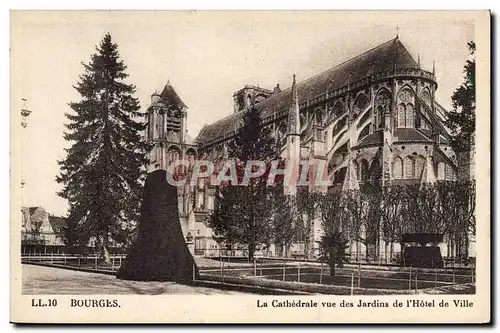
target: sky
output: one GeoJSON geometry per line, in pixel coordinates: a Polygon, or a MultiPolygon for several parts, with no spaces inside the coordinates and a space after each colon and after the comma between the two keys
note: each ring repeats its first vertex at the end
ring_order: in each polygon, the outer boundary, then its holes
{"type": "Polygon", "coordinates": [[[232,94],[248,83],[271,89],[279,82],[282,89],[289,87],[295,72],[298,81],[306,79],[399,35],[400,39],[415,59],[420,54],[422,68],[431,70],[434,60],[438,85],[437,100],[450,110],[452,92],[463,80],[463,67],[468,56],[467,42],[474,39],[474,21],[465,13],[456,13],[344,12],[313,11],[309,12],[272,11],[260,12],[146,11],[12,12],[11,17],[11,117],[13,186],[15,175],[26,182],[21,200],[25,206],[43,206],[50,214],[65,215],[67,208],[66,201],[56,195],[62,187],[54,181],[59,169],[57,161],[65,158],[64,149],[71,145],[63,139],[64,125],[67,121],[63,114],[69,110],[67,103],[80,100],[73,86],[83,72],[82,62],[87,62],[106,32],[110,33],[119,50],[120,56],[128,67],[128,82],[135,84],[141,105],[145,110],[150,104],[150,96],[156,89],[160,90],[169,80],[188,107],[188,132],[194,138],[205,123],[210,123],[234,111],[232,94]],[[28,126],[21,131],[19,115],[23,97],[28,100],[27,106],[32,112],[28,119],[28,126]]]}

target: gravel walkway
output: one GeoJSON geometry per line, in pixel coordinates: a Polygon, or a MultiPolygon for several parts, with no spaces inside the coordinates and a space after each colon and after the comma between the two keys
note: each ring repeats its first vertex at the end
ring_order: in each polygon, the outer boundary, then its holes
{"type": "Polygon", "coordinates": [[[172,282],[145,282],[120,280],[110,275],[91,273],[48,267],[24,264],[22,268],[23,294],[67,294],[78,295],[101,294],[111,295],[114,294],[122,294],[126,295],[133,294],[156,295],[166,294],[207,295],[241,295],[245,293],[201,287],[190,286],[179,284],[172,282]]]}

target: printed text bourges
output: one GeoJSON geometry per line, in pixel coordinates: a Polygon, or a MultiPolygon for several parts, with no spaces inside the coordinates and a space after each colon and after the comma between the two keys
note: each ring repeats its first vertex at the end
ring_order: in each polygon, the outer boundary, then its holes
{"type": "MultiPolygon", "coordinates": [[[[71,298],[69,301],[69,306],[72,307],[80,307],[80,308],[84,307],[88,308],[111,307],[121,307],[117,299],[77,299],[71,298]]],[[[59,305],[57,299],[48,299],[36,298],[38,299],[33,298],[31,301],[31,307],[56,307],[59,305]]]]}

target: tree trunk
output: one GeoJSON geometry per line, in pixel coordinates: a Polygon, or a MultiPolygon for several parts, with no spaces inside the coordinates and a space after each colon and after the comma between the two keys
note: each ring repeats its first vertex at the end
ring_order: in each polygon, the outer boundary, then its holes
{"type": "Polygon", "coordinates": [[[389,245],[387,241],[384,242],[385,250],[384,249],[385,257],[385,262],[387,263],[389,262],[388,258],[389,260],[389,245]]]}
{"type": "Polygon", "coordinates": [[[469,259],[469,238],[467,230],[464,234],[464,248],[465,254],[464,252],[465,260],[466,265],[468,265],[469,259]]]}
{"type": "Polygon", "coordinates": [[[330,275],[332,277],[334,277],[336,272],[335,271],[335,263],[333,259],[329,259],[330,275]]]}
{"type": "Polygon", "coordinates": [[[353,252],[354,248],[354,242],[351,238],[350,240],[349,253],[349,259],[350,257],[349,261],[351,261],[353,257],[354,251],[353,252]]]}
{"type": "Polygon", "coordinates": [[[254,258],[255,246],[254,244],[248,244],[248,257],[250,261],[254,258]]]}
{"type": "Polygon", "coordinates": [[[99,246],[99,253],[100,259],[103,263],[110,264],[111,262],[110,256],[109,252],[107,248],[107,238],[105,235],[104,237],[100,237],[99,246]]]}
{"type": "Polygon", "coordinates": [[[395,243],[392,241],[391,240],[390,249],[390,260],[391,264],[394,257],[394,247],[395,243]]]}
{"type": "Polygon", "coordinates": [[[305,258],[309,258],[309,256],[310,250],[309,252],[310,240],[311,235],[310,229],[308,229],[304,241],[304,254],[305,258]]]}
{"type": "Polygon", "coordinates": [[[368,262],[369,255],[369,251],[368,242],[362,244],[366,245],[365,246],[365,261],[368,262]]]}

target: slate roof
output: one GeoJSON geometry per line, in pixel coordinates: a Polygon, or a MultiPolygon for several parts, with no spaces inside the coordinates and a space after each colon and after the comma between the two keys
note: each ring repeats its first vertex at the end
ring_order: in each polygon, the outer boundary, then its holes
{"type": "MultiPolygon", "coordinates": [[[[399,128],[394,130],[393,135],[393,142],[432,142],[432,140],[429,136],[431,131],[425,130],[421,130],[413,128],[399,128]]],[[[356,147],[371,146],[379,146],[383,144],[383,131],[377,131],[368,135],[359,141],[356,147]]]]}
{"type": "Polygon", "coordinates": [[[169,81],[167,83],[158,95],[160,96],[160,102],[161,104],[178,106],[182,109],[187,108],[185,104],[181,99],[175,90],[172,86],[169,81]]]}
{"type": "MultiPolygon", "coordinates": [[[[418,68],[418,65],[397,37],[344,62],[328,70],[303,81],[298,83],[297,87],[298,91],[299,102],[303,102],[325,93],[327,91],[333,91],[347,85],[349,81],[352,82],[363,78],[371,74],[371,72],[379,72],[389,70],[393,68],[418,68]]],[[[199,145],[235,130],[235,127],[241,117],[241,112],[231,114],[222,119],[204,127],[200,132],[196,140],[199,145]]],[[[261,112],[263,118],[288,108],[291,103],[291,87],[273,95],[256,105],[261,112]]]]}
{"type": "Polygon", "coordinates": [[[53,216],[49,216],[49,222],[52,228],[55,233],[59,233],[64,232],[64,228],[66,227],[66,220],[62,217],[53,216]]]}
{"type": "Polygon", "coordinates": [[[414,128],[404,128],[400,129],[395,129],[393,133],[393,141],[396,142],[432,142],[432,139],[427,136],[422,132],[414,128]]]}
{"type": "Polygon", "coordinates": [[[30,216],[34,214],[35,212],[39,207],[40,206],[37,206],[33,207],[29,207],[29,214],[30,216]]]}
{"type": "Polygon", "coordinates": [[[382,145],[383,141],[383,131],[377,131],[375,132],[370,134],[365,137],[359,141],[356,147],[368,146],[375,145],[382,145]]]}

